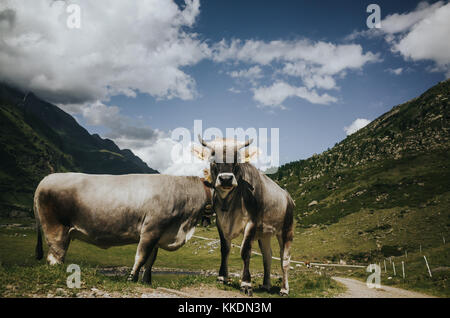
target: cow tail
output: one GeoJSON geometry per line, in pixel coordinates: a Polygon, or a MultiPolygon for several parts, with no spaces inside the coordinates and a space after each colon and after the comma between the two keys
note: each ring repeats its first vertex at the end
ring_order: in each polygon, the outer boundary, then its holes
{"type": "Polygon", "coordinates": [[[36,192],[34,199],[34,213],[36,224],[37,238],[37,242],[35,250],[35,256],[37,260],[41,260],[43,257],[43,252],[42,233],[41,224],[39,216],[39,205],[37,191],[36,192]]]}

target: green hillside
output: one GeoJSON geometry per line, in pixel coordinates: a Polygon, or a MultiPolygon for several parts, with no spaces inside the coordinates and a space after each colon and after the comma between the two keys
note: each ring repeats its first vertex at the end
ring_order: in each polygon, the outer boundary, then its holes
{"type": "Polygon", "coordinates": [[[313,156],[309,159],[292,162],[281,167],[273,177],[278,183],[287,188],[296,201],[297,221],[304,226],[310,226],[314,224],[333,224],[344,216],[365,209],[372,210],[406,205],[417,208],[431,204],[435,197],[450,191],[449,146],[450,112],[448,99],[450,90],[450,81],[445,81],[430,89],[418,98],[397,106],[322,154],[313,156]]]}
{"type": "Polygon", "coordinates": [[[409,279],[405,282],[394,277],[389,283],[406,284],[402,287],[432,292],[448,294],[448,280],[450,276],[450,250],[447,243],[450,239],[450,110],[449,105],[450,79],[436,85],[417,98],[395,107],[366,126],[321,154],[284,165],[272,176],[279,184],[290,192],[296,203],[296,218],[297,228],[293,253],[303,259],[356,262],[366,263],[371,262],[383,263],[387,257],[397,257],[401,261],[407,262],[409,279]],[[433,278],[428,277],[423,255],[428,257],[433,273],[433,278]]]}
{"type": "Polygon", "coordinates": [[[121,151],[113,141],[89,134],[85,129],[78,124],[74,118],[57,107],[40,99],[31,93],[25,94],[13,88],[0,84],[0,215],[9,215],[13,210],[22,213],[29,213],[32,205],[32,199],[34,191],[39,181],[45,176],[53,172],[77,171],[89,173],[108,174],[147,173],[158,173],[127,149],[121,151]]]}
{"type": "MultiPolygon", "coordinates": [[[[397,106],[322,154],[282,166],[273,177],[280,185],[288,189],[295,200],[297,224],[301,228],[325,228],[343,221],[348,216],[359,213],[370,216],[367,220],[374,220],[385,211],[398,216],[394,219],[380,219],[376,225],[366,229],[363,221],[353,230],[357,235],[348,241],[351,244],[368,236],[374,238],[366,250],[376,254],[388,254],[397,253],[383,246],[383,241],[395,234],[396,226],[402,222],[402,228],[409,233],[398,244],[405,248],[414,241],[414,248],[419,248],[418,241],[431,245],[442,241],[442,236],[449,233],[449,229],[450,161],[449,147],[450,111],[449,106],[450,80],[438,84],[417,98],[397,106]]],[[[328,251],[332,254],[338,254],[342,251],[328,251]]]]}

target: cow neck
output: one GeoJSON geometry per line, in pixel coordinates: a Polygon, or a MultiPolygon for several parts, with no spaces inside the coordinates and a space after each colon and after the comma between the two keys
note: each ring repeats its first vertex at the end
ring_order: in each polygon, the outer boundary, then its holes
{"type": "Polygon", "coordinates": [[[217,200],[221,205],[221,210],[225,212],[229,211],[230,208],[234,202],[236,197],[239,197],[239,193],[236,192],[240,192],[240,186],[238,185],[237,187],[230,191],[224,199],[223,199],[218,195],[215,192],[214,195],[214,200],[218,199],[217,200]]]}

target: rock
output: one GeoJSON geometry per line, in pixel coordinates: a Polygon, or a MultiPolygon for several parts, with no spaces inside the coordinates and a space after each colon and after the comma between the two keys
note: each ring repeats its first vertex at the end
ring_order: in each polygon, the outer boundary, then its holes
{"type": "Polygon", "coordinates": [[[317,205],[319,203],[315,200],[311,201],[308,205],[308,207],[317,205]]]}
{"type": "Polygon", "coordinates": [[[29,213],[25,211],[15,210],[11,210],[9,213],[9,217],[14,218],[25,218],[29,216],[29,213]]]}

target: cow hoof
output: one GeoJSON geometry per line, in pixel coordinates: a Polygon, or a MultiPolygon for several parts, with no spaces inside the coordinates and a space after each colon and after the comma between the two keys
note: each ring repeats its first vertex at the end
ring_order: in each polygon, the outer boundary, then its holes
{"type": "Polygon", "coordinates": [[[127,281],[132,282],[137,282],[137,277],[135,277],[135,275],[130,274],[127,279],[127,281]]]}
{"type": "Polygon", "coordinates": [[[225,285],[230,285],[231,282],[230,279],[226,278],[222,276],[218,276],[217,278],[217,282],[219,283],[223,283],[225,285]]]}
{"type": "Polygon", "coordinates": [[[250,283],[246,283],[244,282],[242,283],[241,284],[241,292],[242,292],[250,297],[254,296],[253,295],[253,291],[252,287],[250,283]]]}
{"type": "Polygon", "coordinates": [[[287,289],[281,289],[279,294],[283,297],[288,296],[289,292],[287,289]]]}
{"type": "Polygon", "coordinates": [[[267,292],[269,292],[271,290],[271,286],[269,285],[260,285],[259,288],[267,292]]]}
{"type": "Polygon", "coordinates": [[[253,295],[253,291],[252,287],[241,287],[241,292],[242,292],[250,297],[254,296],[253,295]]]}

